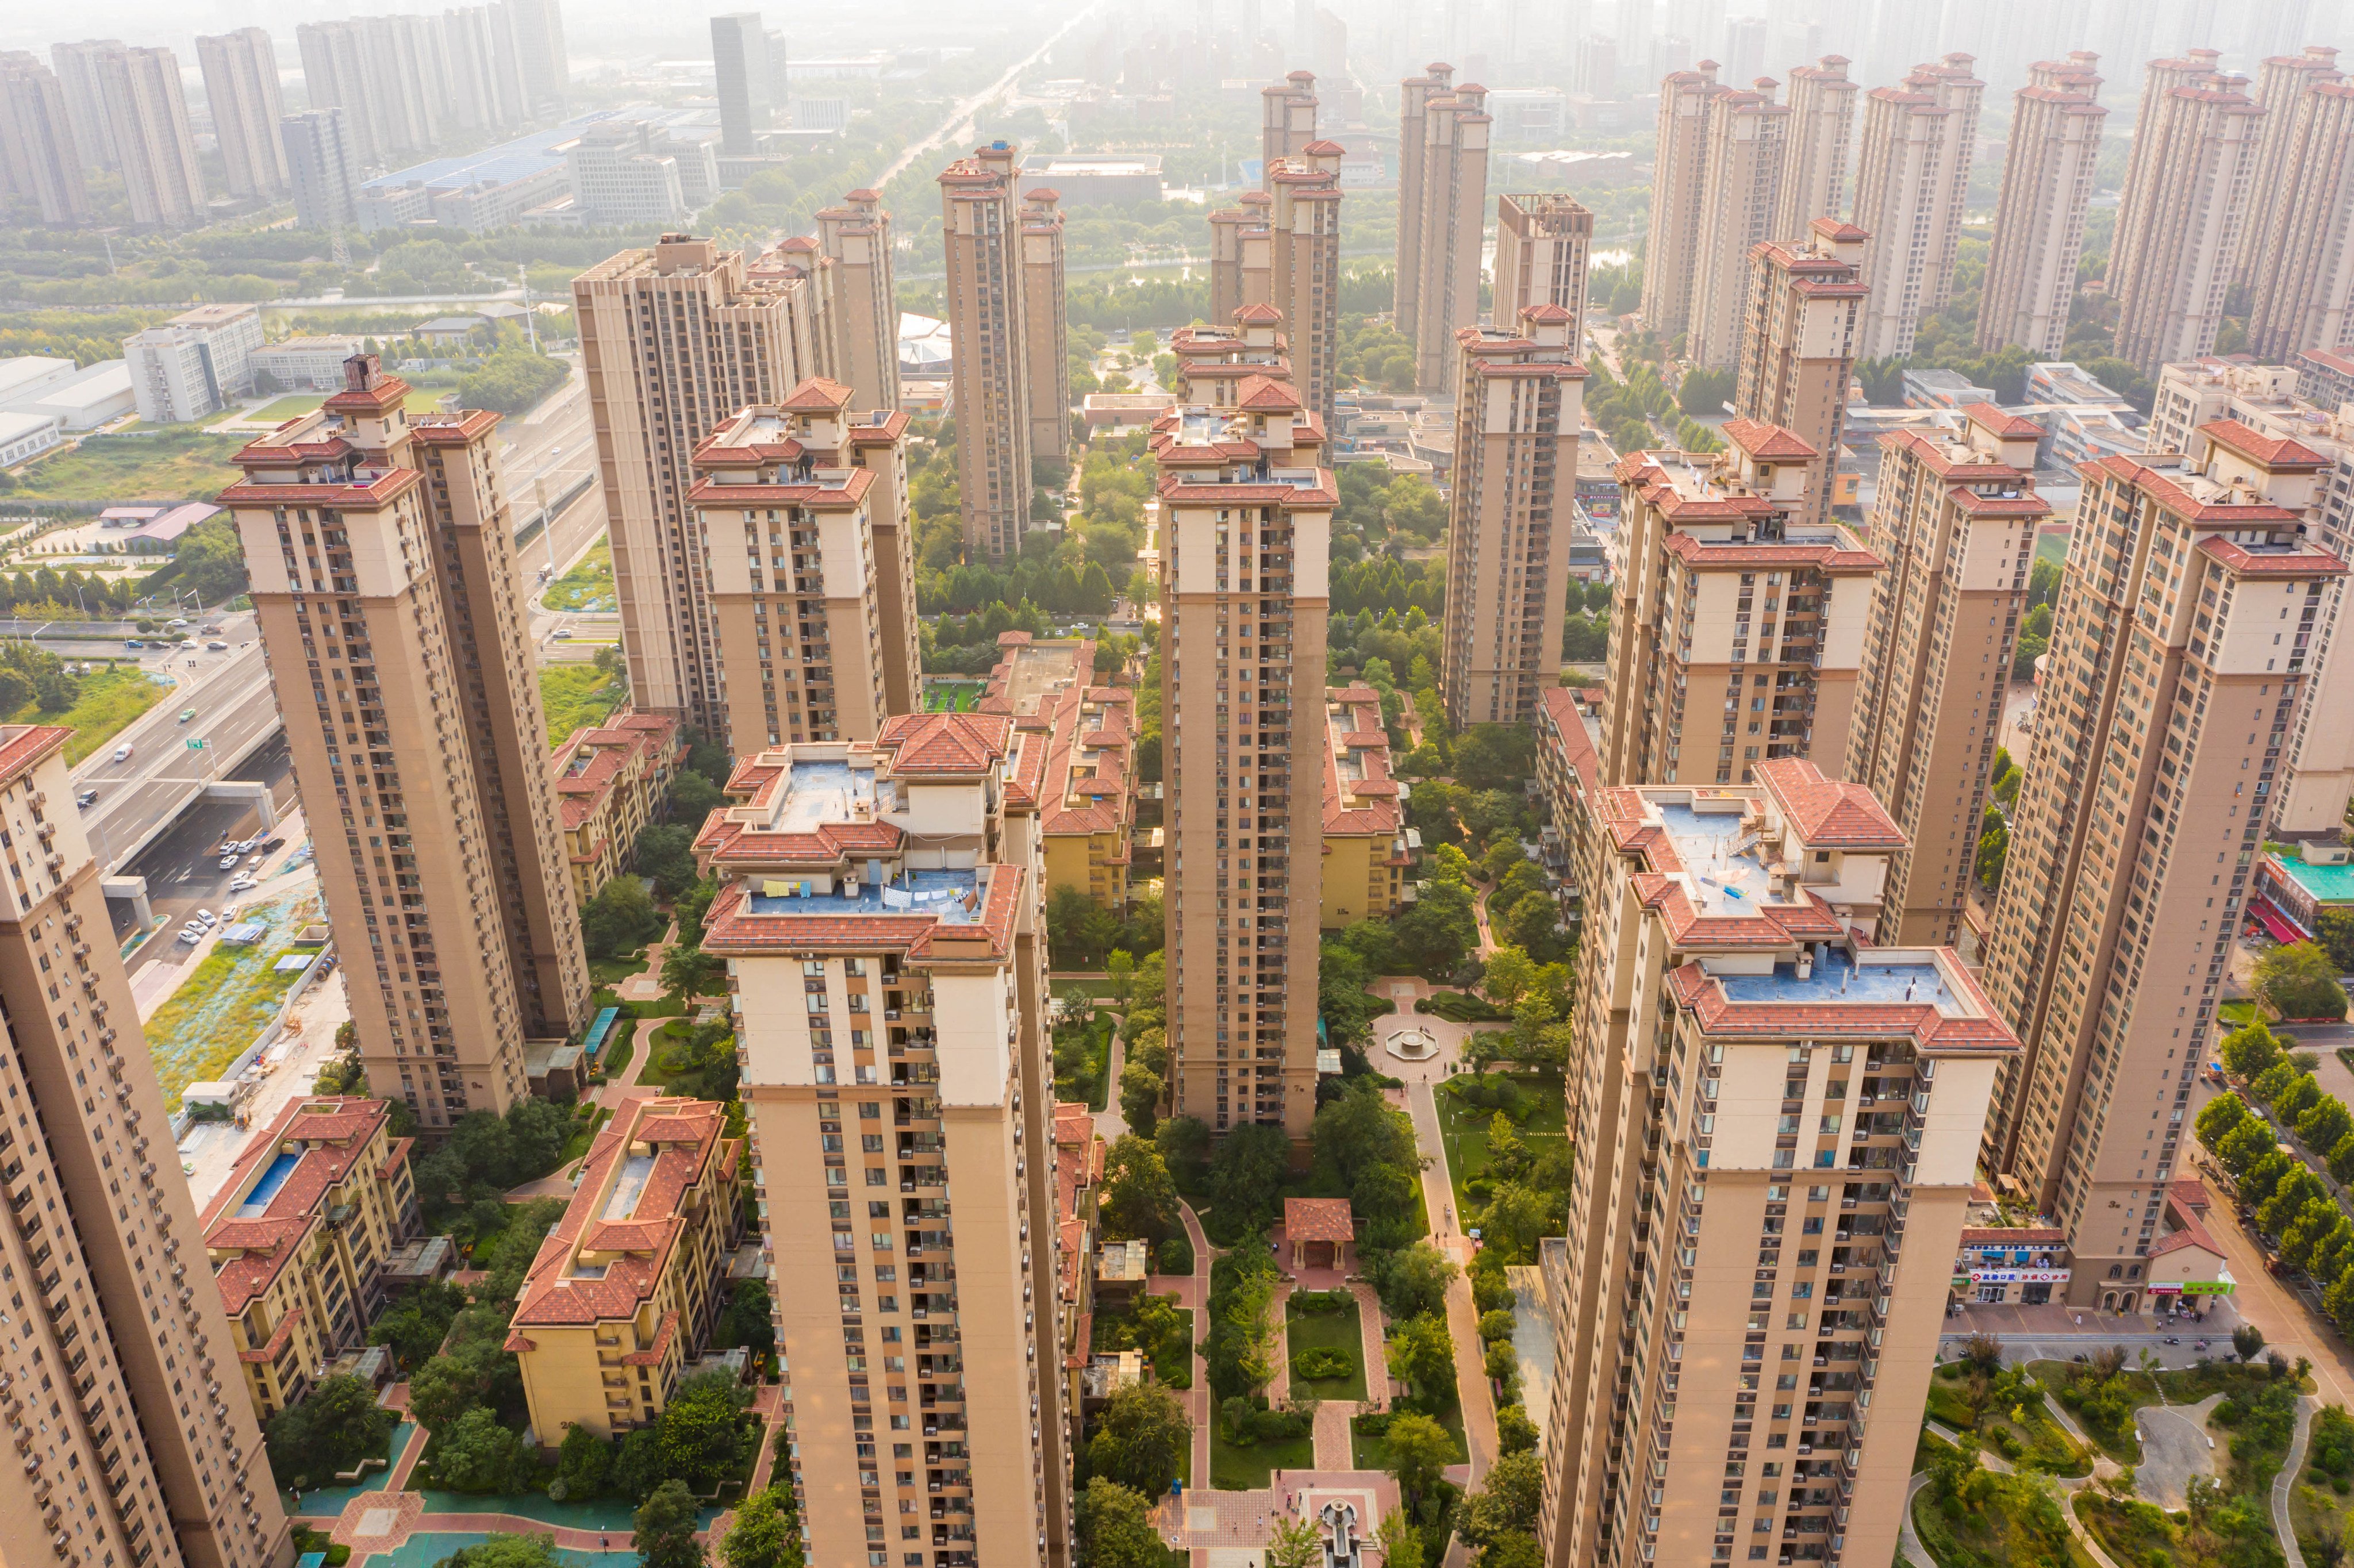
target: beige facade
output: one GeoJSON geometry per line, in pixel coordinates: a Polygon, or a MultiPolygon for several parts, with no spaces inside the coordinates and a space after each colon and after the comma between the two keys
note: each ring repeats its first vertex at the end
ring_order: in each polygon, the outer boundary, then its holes
{"type": "MultiPolygon", "coordinates": [[[[2253,201],[2242,254],[2254,279],[2254,296],[2248,323],[2249,348],[2265,361],[2292,361],[2302,349],[2339,347],[2354,331],[2354,83],[2337,78],[2311,82],[2293,102],[2265,109],[2268,154],[2272,116],[2287,115],[2295,121],[2281,164],[2267,172],[2285,187],[2285,197],[2264,205],[2253,201]]],[[[2266,172],[2261,162],[2253,188],[2262,190],[2266,172]]]]}
{"type": "Polygon", "coordinates": [[[1235,312],[1246,306],[1271,304],[1270,272],[1271,233],[1267,221],[1273,199],[1264,191],[1244,192],[1236,207],[1214,210],[1207,216],[1212,233],[1212,322],[1232,321],[1235,312]]]}
{"type": "Polygon", "coordinates": [[[748,406],[777,403],[810,376],[837,378],[831,267],[772,251],[753,260],[708,240],[673,233],[651,249],[625,250],[582,273],[572,285],[601,475],[632,703],[643,709],[676,714],[707,735],[728,734],[717,632],[709,600],[705,546],[689,502],[692,451],[720,422],[748,406]]]}
{"type": "Polygon", "coordinates": [[[1326,139],[1310,143],[1301,158],[1290,160],[1267,174],[1271,197],[1267,210],[1267,302],[1279,311],[1288,331],[1294,378],[1308,408],[1325,423],[1331,418],[1337,370],[1341,193],[1338,185],[1341,146],[1326,139]]]}
{"type": "Polygon", "coordinates": [[[1288,73],[1284,82],[1262,88],[1262,169],[1271,169],[1281,159],[1304,157],[1308,144],[1317,140],[1319,105],[1313,72],[1303,69],[1288,73]]]}
{"type": "Polygon", "coordinates": [[[133,225],[180,229],[206,222],[208,198],[186,108],[179,63],[170,48],[111,47],[91,57],[90,69],[133,225]]]}
{"type": "MultiPolygon", "coordinates": [[[[2338,48],[2308,44],[2297,55],[2267,57],[2258,65],[2253,97],[2264,111],[2253,167],[2245,223],[2246,242],[2240,248],[2233,270],[2234,282],[2255,285],[2268,259],[2261,248],[2285,207],[2297,202],[2301,166],[2308,154],[2302,145],[2308,132],[2300,122],[2304,96],[2316,86],[2344,81],[2344,73],[2336,66],[2338,48]]],[[[2319,346],[2334,346],[2334,338],[2319,346]]]]}
{"type": "Polygon", "coordinates": [[[1469,326],[1459,331],[1446,601],[1439,682],[1450,725],[1458,731],[1479,724],[1529,725],[1543,689],[1557,684],[1566,600],[1570,528],[1576,513],[1560,486],[1574,483],[1582,424],[1582,384],[1587,373],[1578,357],[1574,313],[1549,302],[1522,308],[1515,331],[1469,326]]]}
{"type": "Polygon", "coordinates": [[[2224,980],[2267,810],[2311,667],[2328,584],[2346,566],[2302,538],[2326,461],[2294,442],[2273,441],[2229,420],[2202,426],[2188,457],[2107,458],[2082,466],[2085,485],[2041,685],[2038,728],[2012,821],[2009,862],[1992,920],[1985,984],[2027,1050],[2003,1075],[1999,1115],[1988,1124],[1983,1163],[2066,1228],[2073,1256],[2071,1300],[2136,1305],[2189,1116],[2191,1080],[2224,980]]]}
{"type": "Polygon", "coordinates": [[[1846,407],[1867,290],[1857,275],[1865,236],[1852,226],[1818,217],[1802,244],[1761,243],[1748,256],[1734,406],[1741,418],[1788,429],[1824,458],[1815,470],[1802,516],[1818,524],[1829,519],[1843,440],[1846,407]]]}
{"type": "Polygon", "coordinates": [[[1699,234],[1686,331],[1687,353],[1696,365],[1722,368],[1736,364],[1749,292],[1751,250],[1768,238],[1775,216],[1789,130],[1790,110],[1774,101],[1771,80],[1762,80],[1759,90],[1724,92],[1710,100],[1699,234]]]}
{"type": "Polygon", "coordinates": [[[2151,60],[2139,108],[2105,286],[2119,305],[2114,336],[2115,354],[2151,376],[2166,363],[2200,358],[2213,347],[2235,259],[2245,238],[2245,218],[2264,111],[2242,89],[2242,79],[2219,75],[2214,50],[2194,49],[2185,58],[2151,60]]]}
{"type": "Polygon", "coordinates": [[[674,717],[624,708],[599,726],[581,728],[551,748],[548,764],[576,903],[588,903],[616,875],[633,864],[637,835],[659,816],[686,751],[682,727],[674,717]]]}
{"type": "Polygon", "coordinates": [[[1849,59],[1833,55],[1822,57],[1816,65],[1795,67],[1789,73],[1786,101],[1790,112],[1785,164],[1769,238],[1795,247],[1807,241],[1816,218],[1837,217],[1846,207],[1849,158],[1860,85],[1848,78],[1849,59]]]}
{"type": "Polygon", "coordinates": [[[1645,325],[1666,340],[1685,330],[1690,323],[1693,281],[1698,274],[1707,230],[1703,221],[1712,104],[1733,90],[1716,83],[1714,61],[1703,61],[1698,69],[1671,72],[1661,82],[1640,313],[1645,325]]]}
{"type": "MultiPolygon", "coordinates": [[[[1418,204],[1412,211],[1400,206],[1401,265],[1413,264],[1418,274],[1409,310],[1400,301],[1394,328],[1416,344],[1417,389],[1439,392],[1451,386],[1456,369],[1455,334],[1479,322],[1489,143],[1492,129],[1483,88],[1467,83],[1423,97],[1419,106],[1424,142],[1419,159],[1418,204]]],[[[1310,404],[1326,418],[1331,410],[1327,400],[1310,404]]],[[[1286,313],[1299,336],[1298,316],[1286,313]]],[[[1310,367],[1306,383],[1312,387],[1315,376],[1310,367]]]]}
{"type": "Polygon", "coordinates": [[[1761,760],[1804,757],[1840,766],[1847,751],[1873,579],[1882,564],[1840,524],[1807,524],[1802,514],[1817,485],[1818,454],[1788,431],[1736,418],[1723,426],[1730,446],[1722,453],[1637,452],[1620,461],[1622,556],[1611,620],[1599,770],[1607,784],[1749,783],[1761,760]]]}
{"type": "Polygon", "coordinates": [[[219,36],[197,36],[196,47],[205,85],[207,103],[225,167],[228,193],[234,197],[276,196],[290,189],[290,173],[279,123],[284,115],[274,48],[265,28],[249,26],[219,36]]]}
{"type": "Polygon", "coordinates": [[[1593,224],[1593,213],[1564,194],[1553,193],[1499,196],[1490,322],[1508,327],[1521,322],[1523,308],[1553,304],[1570,312],[1569,342],[1574,347],[1583,342],[1593,224]]]}
{"type": "MultiPolygon", "coordinates": [[[[1454,68],[1445,62],[1432,62],[1423,76],[1405,79],[1400,85],[1400,127],[1398,145],[1398,221],[1394,274],[1393,322],[1397,331],[1413,341],[1420,310],[1423,278],[1421,253],[1423,236],[1418,216],[1423,210],[1427,158],[1428,105],[1434,100],[1452,98],[1454,68]]],[[[1220,313],[1213,320],[1227,319],[1220,313]]]]}
{"type": "Polygon", "coordinates": [[[1072,1499],[1063,1372],[1052,1067],[1044,1030],[1044,857],[1034,812],[1016,805],[1008,771],[1013,726],[1003,715],[938,714],[895,717],[873,744],[803,743],[748,757],[696,842],[697,858],[722,884],[706,920],[705,949],[728,960],[764,1260],[771,1285],[780,1351],[791,1371],[790,1461],[814,1563],[920,1557],[928,1568],[1067,1563],[1072,1499]]]}
{"type": "Polygon", "coordinates": [[[563,1216],[546,1235],[519,1291],[505,1349],[516,1354],[532,1426],[543,1447],[553,1448],[574,1425],[607,1438],[658,1420],[684,1372],[706,1344],[722,1304],[722,1283],[741,1229],[737,1172],[744,1140],[724,1137],[727,1107],[716,1102],[655,1096],[625,1100],[598,1135],[583,1162],[563,1216]]]}
{"type": "Polygon", "coordinates": [[[1886,433],[1868,544],[1886,567],[1877,580],[1843,777],[1870,788],[1882,801],[1907,841],[1891,858],[1879,928],[1902,944],[1953,944],[1967,909],[1976,853],[2038,527],[2052,509],[2034,490],[2037,424],[1978,404],[1935,427],[1886,433]]]}
{"type": "Polygon", "coordinates": [[[1061,460],[1069,453],[1071,404],[1066,297],[1065,216],[1058,210],[1059,192],[1043,186],[1025,193],[1021,220],[1021,256],[1030,445],[1034,455],[1061,460]]]}
{"type": "Polygon", "coordinates": [[[2096,55],[2078,50],[2062,61],[2041,61],[2030,67],[2030,82],[2014,95],[2012,120],[1981,299],[1976,344],[1989,352],[2015,343],[2040,359],[2057,359],[2062,352],[2106,111],[2097,101],[2101,86],[2096,55]]]}
{"type": "Polygon", "coordinates": [[[1249,1122],[1280,1127],[1300,1146],[1315,1109],[1317,1022],[1314,996],[1322,868],[1306,836],[1321,821],[1325,738],[1320,718],[1329,601],[1329,538],[1338,483],[1322,462],[1324,430],[1278,364],[1231,383],[1226,403],[1187,402],[1155,424],[1161,514],[1169,1036],[1173,1109],[1223,1132],[1249,1122]]]}
{"type": "Polygon", "coordinates": [[[522,1055],[526,1038],[567,1036],[586,1023],[589,985],[554,793],[546,765],[544,726],[497,458],[497,414],[408,415],[407,385],[359,355],[323,408],[239,452],[245,478],[220,496],[238,524],[264,644],[334,926],[345,938],[344,967],[368,1081],[380,1096],[402,1095],[428,1128],[444,1127],[472,1108],[500,1111],[526,1092],[522,1055]]]}
{"type": "Polygon", "coordinates": [[[1887,945],[1873,923],[1889,858],[1904,841],[1867,789],[1827,781],[1808,762],[1764,762],[1753,786],[1595,788],[1567,794],[1564,834],[1585,898],[1568,1103],[1574,1146],[1596,1151],[1572,1196],[1564,1242],[1546,1248],[1541,1276],[1555,1332],[1539,1531],[1552,1568],[1737,1561],[1744,1550],[1873,1564],[1893,1558],[1982,1126],[1998,1067],[2019,1045],[1949,948],[1887,945]]]}
{"type": "Polygon", "coordinates": [[[0,1340],[0,1409],[21,1452],[0,1478],[0,1520],[11,1561],[199,1568],[289,1568],[292,1548],[251,1404],[237,1388],[238,1345],[207,1274],[197,1213],[175,1162],[174,1135],[108,922],[99,865],[75,814],[63,726],[0,727],[0,1068],[8,1112],[0,1130],[0,1254],[12,1281],[11,1329],[0,1340]]]}
{"type": "Polygon", "coordinates": [[[1133,785],[1134,694],[1131,688],[1095,684],[1096,643],[1087,639],[1036,640],[1027,631],[1007,631],[998,639],[1003,653],[975,711],[1008,715],[1016,726],[1016,751],[1010,767],[1009,799],[1037,812],[1044,848],[1044,897],[1069,887],[1108,909],[1123,910],[1129,901],[1136,805],[1133,785]]]}
{"type": "Polygon", "coordinates": [[[1938,62],[1916,67],[1901,87],[1876,89],[1866,96],[1851,222],[1868,235],[1859,272],[1871,291],[1857,357],[1870,359],[1909,355],[1921,316],[1945,304],[1950,291],[1977,139],[1979,109],[1985,85],[1972,74],[1972,57],[1950,53],[1938,62]]]}
{"type": "Polygon", "coordinates": [[[1322,772],[1320,928],[1340,929],[1363,919],[1385,919],[1397,913],[1412,896],[1403,881],[1412,858],[1401,806],[1409,787],[1393,777],[1379,693],[1362,683],[1325,692],[1322,715],[1326,743],[1322,772]]]}
{"type": "Polygon", "coordinates": [[[951,408],[957,422],[961,522],[968,556],[998,560],[1017,552],[1031,525],[1032,456],[1028,295],[1023,260],[1022,225],[1013,188],[1018,152],[1011,143],[997,142],[952,163],[938,177],[942,196],[947,311],[954,349],[951,365],[951,408]]]}
{"type": "Polygon", "coordinates": [[[861,426],[848,387],[812,378],[778,405],[750,407],[721,424],[693,455],[697,479],[690,495],[703,536],[711,542],[710,583],[724,664],[731,673],[729,750],[738,758],[790,739],[832,739],[877,732],[887,714],[912,710],[917,676],[910,529],[896,514],[906,502],[901,450],[909,416],[896,411],[880,426],[861,426]]]}
{"type": "Polygon", "coordinates": [[[385,1303],[384,1263],[417,1227],[418,1205],[408,1159],[412,1140],[390,1136],[387,1102],[367,1097],[303,1097],[290,1102],[250,1140],[204,1213],[205,1243],[256,1417],[264,1426],[275,1414],[301,1401],[335,1356],[366,1343],[368,1328],[385,1303]]]}
{"type": "Polygon", "coordinates": [[[836,376],[853,389],[856,402],[864,410],[887,412],[898,408],[900,396],[897,338],[899,311],[896,291],[893,223],[876,191],[863,188],[848,192],[841,206],[821,209],[816,216],[820,246],[834,265],[838,346],[834,363],[836,376]]]}

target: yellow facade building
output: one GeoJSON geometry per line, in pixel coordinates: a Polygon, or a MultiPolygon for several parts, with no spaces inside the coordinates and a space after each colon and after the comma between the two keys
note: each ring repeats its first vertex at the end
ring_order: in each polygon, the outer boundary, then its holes
{"type": "Polygon", "coordinates": [[[675,716],[623,710],[600,726],[583,727],[552,748],[548,763],[575,900],[588,902],[631,860],[638,833],[657,816],[682,764],[686,749],[681,725],[675,716]]]}
{"type": "Polygon", "coordinates": [[[343,1351],[361,1344],[385,1299],[381,1271],[389,1253],[416,1229],[418,1208],[408,1157],[412,1140],[390,1136],[388,1106],[373,1098],[318,1097],[292,1101],[249,1144],[203,1215],[207,1251],[237,1347],[248,1393],[261,1422],[302,1398],[325,1365],[343,1351]]]}
{"type": "Polygon", "coordinates": [[[518,1356],[533,1428],[543,1445],[555,1446],[575,1424],[603,1438],[649,1423],[660,1416],[689,1361],[706,1341],[720,1305],[719,1285],[740,1230],[736,1175],[742,1140],[724,1137],[725,1109],[717,1103],[673,1097],[629,1100],[595,1140],[562,1220],[548,1233],[522,1288],[506,1348],[518,1356]]]}
{"type": "Polygon", "coordinates": [[[1008,631],[999,638],[1002,654],[977,711],[1005,715],[1014,721],[1016,751],[1009,768],[1009,800],[1014,806],[1034,805],[1041,820],[1046,895],[1071,886],[1108,909],[1124,909],[1129,899],[1135,802],[1131,769],[1135,728],[1132,689],[1087,683],[1093,677],[1096,644],[1086,639],[1035,640],[1028,632],[1008,631]]]}
{"type": "Polygon", "coordinates": [[[1409,787],[1393,778],[1378,692],[1362,683],[1341,689],[1327,689],[1324,711],[1322,838],[1323,869],[1320,924],[1325,930],[1342,927],[1366,918],[1382,918],[1395,914],[1412,895],[1404,877],[1415,840],[1404,824],[1402,804],[1409,787]]]}

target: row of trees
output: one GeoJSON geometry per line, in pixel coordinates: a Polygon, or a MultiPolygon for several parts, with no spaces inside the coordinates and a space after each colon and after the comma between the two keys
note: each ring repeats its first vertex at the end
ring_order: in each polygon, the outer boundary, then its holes
{"type": "Polygon", "coordinates": [[[2257,1115],[2237,1092],[2219,1096],[2203,1108],[2195,1123],[2199,1139],[2237,1181],[2241,1201],[2255,1207],[2257,1225],[2276,1241],[2283,1259],[2309,1274],[2324,1291],[2324,1308],[2342,1330],[2354,1333],[2354,1227],[2338,1199],[2308,1167],[2279,1148],[2279,1128],[2289,1129],[2306,1147],[2326,1155],[2332,1176],[2342,1182],[2354,1175],[2354,1116],[2343,1103],[2321,1091],[2304,1061],[2283,1054],[2269,1031],[2260,1022],[2228,1037],[2222,1049],[2226,1065],[2247,1078],[2246,1095],[2272,1113],[2271,1122],[2257,1115]]]}

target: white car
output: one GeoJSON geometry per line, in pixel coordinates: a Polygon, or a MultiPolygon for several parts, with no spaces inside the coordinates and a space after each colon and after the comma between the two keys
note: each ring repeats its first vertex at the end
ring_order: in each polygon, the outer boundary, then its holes
{"type": "Polygon", "coordinates": [[[249,874],[241,874],[232,880],[228,889],[233,893],[240,893],[250,890],[259,885],[257,879],[249,874]]]}
{"type": "Polygon", "coordinates": [[[192,918],[208,928],[216,923],[218,917],[207,908],[199,908],[192,918]]]}
{"type": "Polygon", "coordinates": [[[217,863],[218,869],[225,871],[232,870],[237,866],[239,857],[234,853],[222,855],[217,863]]]}
{"type": "Polygon", "coordinates": [[[178,934],[177,940],[184,945],[194,945],[201,939],[203,932],[184,928],[178,934]]]}
{"type": "Polygon", "coordinates": [[[133,754],[133,746],[128,743],[117,746],[112,754],[112,760],[118,763],[128,760],[133,754]]]}

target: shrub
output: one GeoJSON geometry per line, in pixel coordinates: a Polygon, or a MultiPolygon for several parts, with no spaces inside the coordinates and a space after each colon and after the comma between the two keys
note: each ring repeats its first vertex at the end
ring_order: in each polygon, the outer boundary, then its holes
{"type": "Polygon", "coordinates": [[[1157,1271],[1164,1275],[1176,1276],[1193,1274],[1194,1267],[1194,1258],[1189,1239],[1182,1235],[1169,1237],[1161,1243],[1157,1252],[1157,1271]]]}
{"type": "Polygon", "coordinates": [[[1319,1381],[1348,1377],[1355,1371],[1356,1359],[1344,1350],[1334,1348],[1313,1348],[1292,1357],[1291,1368],[1294,1377],[1312,1381],[1319,1381]]]}
{"type": "Polygon", "coordinates": [[[1296,1291],[1288,1298],[1290,1311],[1299,1315],[1310,1316],[1337,1313],[1347,1309],[1353,1300],[1352,1292],[1338,1288],[1327,1291],[1296,1291]]]}

